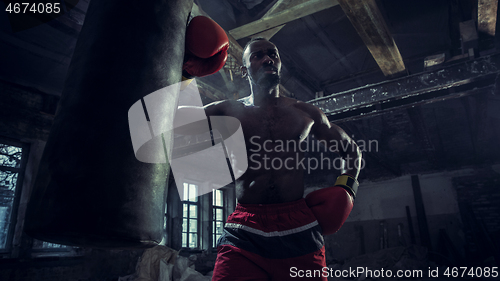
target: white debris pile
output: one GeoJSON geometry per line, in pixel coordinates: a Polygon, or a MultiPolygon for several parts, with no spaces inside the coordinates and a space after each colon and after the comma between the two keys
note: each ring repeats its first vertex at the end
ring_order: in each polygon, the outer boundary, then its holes
{"type": "Polygon", "coordinates": [[[195,270],[194,267],[195,256],[189,259],[178,255],[179,252],[165,246],[158,246],[145,250],[142,256],[139,260],[136,267],[136,271],[134,274],[119,278],[118,281],[210,281],[211,277],[210,273],[206,276],[203,275],[195,270]]]}

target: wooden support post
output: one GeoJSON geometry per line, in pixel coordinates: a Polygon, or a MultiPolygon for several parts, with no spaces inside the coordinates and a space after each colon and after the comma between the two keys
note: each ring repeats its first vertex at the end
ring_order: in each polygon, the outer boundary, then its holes
{"type": "Polygon", "coordinates": [[[406,206],[406,212],[407,218],[410,234],[411,244],[416,244],[415,232],[414,231],[411,215],[410,211],[409,206],[406,206]]]}
{"type": "Polygon", "coordinates": [[[427,221],[422,195],[420,187],[419,179],[418,175],[412,175],[411,179],[412,181],[412,186],[417,214],[417,218],[420,236],[421,245],[428,248],[430,250],[432,250],[432,245],[429,231],[427,221]]]}

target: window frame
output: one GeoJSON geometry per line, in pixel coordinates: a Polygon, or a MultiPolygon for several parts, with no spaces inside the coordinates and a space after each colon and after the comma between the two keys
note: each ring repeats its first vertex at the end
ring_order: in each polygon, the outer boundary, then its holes
{"type": "MultiPolygon", "coordinates": [[[[197,250],[201,248],[201,243],[202,239],[200,215],[201,215],[201,205],[202,207],[201,200],[202,196],[198,196],[196,201],[185,200],[181,200],[181,215],[182,219],[181,236],[180,235],[181,241],[181,248],[188,249],[197,250]],[[189,231],[190,221],[191,220],[189,206],[195,205],[197,214],[196,218],[197,232],[196,231],[197,236],[196,247],[189,247],[189,241],[190,243],[189,235],[191,232],[189,231]],[[187,218],[184,217],[184,206],[186,203],[188,207],[187,210],[187,218]],[[188,223],[187,227],[186,225],[187,232],[184,232],[184,218],[188,223]],[[183,234],[186,233],[186,246],[184,246],[183,234]]],[[[183,184],[183,189],[185,184],[193,185],[199,188],[199,184],[188,181],[184,181],[183,184]]],[[[189,191],[189,185],[188,188],[189,191]]]]}
{"type": "MultiPolygon", "coordinates": [[[[180,194],[176,179],[175,181],[171,172],[170,172],[167,191],[165,219],[166,219],[165,228],[165,234],[164,238],[166,246],[176,249],[182,249],[183,252],[190,253],[198,253],[202,251],[208,251],[213,252],[215,248],[213,246],[213,223],[212,192],[198,196],[200,206],[198,210],[199,212],[199,225],[201,226],[198,230],[199,248],[187,248],[182,246],[183,199],[180,194]]],[[[221,188],[224,192],[223,204],[224,204],[224,215],[223,219],[225,224],[228,215],[233,212],[237,204],[235,186],[233,182],[221,188]]],[[[186,179],[178,180],[178,181],[194,184],[200,186],[204,185],[193,180],[186,179]]]]}
{"type": "Polygon", "coordinates": [[[212,194],[211,209],[212,220],[211,229],[211,244],[210,248],[215,249],[217,248],[217,240],[218,240],[216,231],[216,227],[215,227],[217,222],[216,217],[216,211],[214,210],[218,209],[222,210],[222,227],[224,227],[225,222],[227,219],[227,193],[228,193],[225,188],[219,188],[221,189],[217,189],[213,190],[212,194]],[[222,204],[222,206],[214,206],[213,202],[214,200],[213,196],[216,194],[216,191],[221,191],[222,199],[221,198],[222,204]]]}
{"type": "Polygon", "coordinates": [[[9,168],[5,170],[17,170],[18,176],[17,175],[16,185],[14,193],[14,199],[12,204],[9,225],[7,232],[6,243],[5,248],[0,248],[0,256],[10,256],[14,248],[13,244],[16,233],[16,227],[17,229],[19,211],[24,180],[25,176],[26,168],[29,156],[30,146],[29,144],[21,141],[17,141],[12,139],[1,136],[0,139],[0,143],[21,148],[21,159],[19,168],[9,168]]]}
{"type": "MultiPolygon", "coordinates": [[[[34,140],[27,142],[0,135],[0,143],[23,148],[22,152],[16,185],[12,207],[9,229],[7,233],[7,242],[5,248],[0,248],[0,259],[32,259],[48,257],[74,257],[83,255],[82,248],[68,245],[62,245],[65,247],[49,248],[34,248],[34,243],[36,239],[27,236],[24,231],[24,226],[25,214],[31,191],[34,185],[45,146],[45,141],[39,140],[34,140]],[[27,177],[27,173],[30,173],[27,177]]],[[[41,240],[36,240],[39,241],[46,242],[41,240]]]]}

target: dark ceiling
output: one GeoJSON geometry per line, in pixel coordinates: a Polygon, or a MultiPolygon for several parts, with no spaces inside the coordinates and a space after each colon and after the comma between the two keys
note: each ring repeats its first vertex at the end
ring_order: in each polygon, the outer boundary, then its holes
{"type": "MultiPolygon", "coordinates": [[[[306,0],[196,0],[197,13],[205,13],[216,21],[232,36],[234,29],[258,21],[263,17],[272,18],[279,15],[289,20],[270,40],[277,45],[283,60],[282,94],[306,101],[325,96],[315,103],[357,139],[379,140],[379,151],[366,152],[368,170],[363,177],[373,178],[446,169],[497,162],[500,153],[497,147],[500,134],[498,128],[500,101],[495,87],[500,65],[495,59],[488,59],[496,50],[497,38],[482,31],[480,22],[496,28],[496,12],[486,16],[481,11],[492,9],[489,5],[498,1],[446,0],[386,0],[372,1],[350,0],[347,8],[346,1],[306,0]],[[302,11],[321,4],[331,7],[295,19],[285,12],[304,4],[302,11]],[[353,101],[340,112],[326,110],[338,106],[336,97],[341,97],[343,91],[353,101]],[[470,33],[460,29],[460,23],[471,21],[478,37],[474,39],[462,39],[470,33]],[[426,56],[441,55],[445,59],[434,66],[424,67],[426,56]],[[482,59],[488,69],[477,76],[474,62],[482,59]],[[375,92],[384,87],[391,90],[392,99],[384,99],[375,92]],[[444,77],[442,73],[466,73],[452,82],[444,77]],[[384,71],[380,68],[389,65],[399,65],[399,71],[384,71]],[[371,91],[375,96],[359,95],[364,91],[371,91]],[[378,53],[370,52],[370,48],[378,48],[378,53]],[[371,20],[362,17],[366,12],[371,20]],[[413,87],[419,90],[404,92],[413,87]]],[[[80,0],[63,16],[43,24],[17,32],[15,23],[4,11],[0,12],[0,79],[56,96],[60,95],[77,38],[84,20],[89,0],[80,0]]],[[[244,46],[251,36],[263,36],[259,31],[254,34],[235,40],[240,46],[231,45],[229,61],[220,73],[197,80],[205,103],[222,99],[243,97],[249,93],[247,82],[239,76],[238,47],[244,46]]]]}
{"type": "MultiPolygon", "coordinates": [[[[278,32],[270,40],[278,46],[283,60],[284,69],[282,85],[298,99],[307,101],[314,98],[316,92],[322,91],[326,95],[387,80],[374,58],[340,5],[334,3],[332,7],[289,22],[278,32]]],[[[445,53],[448,59],[454,56],[462,54],[460,38],[459,23],[473,19],[475,10],[474,1],[434,1],[430,0],[410,1],[385,0],[375,2],[400,53],[405,66],[404,75],[422,72],[424,68],[424,57],[445,53]]],[[[272,6],[290,2],[290,5],[309,1],[277,1],[273,0],[255,1],[221,0],[198,0],[199,6],[231,33],[233,29],[257,20],[272,6]],[[250,9],[246,8],[259,3],[250,9]]],[[[248,37],[237,40],[242,46],[250,39],[248,37]]]]}
{"type": "MultiPolygon", "coordinates": [[[[295,98],[306,101],[313,99],[316,92],[322,91],[326,95],[386,80],[375,60],[340,6],[334,3],[332,7],[289,22],[269,40],[277,45],[283,58],[284,67],[282,84],[295,98]]],[[[80,0],[76,6],[63,16],[44,24],[18,32],[11,32],[15,28],[10,23],[6,12],[0,13],[0,39],[2,68],[0,74],[2,79],[37,88],[54,95],[60,95],[65,77],[65,72],[71,59],[74,46],[83,22],[89,1],[80,0]]],[[[423,71],[423,59],[428,56],[446,52],[447,58],[461,54],[461,47],[458,23],[473,19],[474,7],[473,1],[435,1],[429,0],[409,1],[385,0],[376,3],[403,59],[406,75],[423,71]]],[[[273,5],[284,4],[291,6],[308,1],[286,1],[266,0],[262,1],[216,0],[198,0],[199,7],[215,20],[227,31],[257,20],[265,14],[273,5]]],[[[228,89],[219,74],[203,79],[222,92],[227,93],[228,89]]],[[[249,37],[237,40],[243,46],[249,37]]],[[[240,96],[247,93],[241,90],[240,96]]]]}

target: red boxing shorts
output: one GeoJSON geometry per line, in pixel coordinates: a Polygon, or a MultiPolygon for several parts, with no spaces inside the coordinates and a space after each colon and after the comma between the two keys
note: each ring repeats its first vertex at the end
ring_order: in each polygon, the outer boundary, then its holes
{"type": "Polygon", "coordinates": [[[304,198],[297,201],[277,204],[262,205],[258,204],[238,204],[234,213],[229,216],[222,235],[218,241],[218,254],[213,274],[212,281],[228,280],[232,281],[255,280],[326,280],[327,272],[323,273],[323,268],[326,268],[324,240],[321,234],[321,229],[312,212],[306,204],[304,198]]]}

